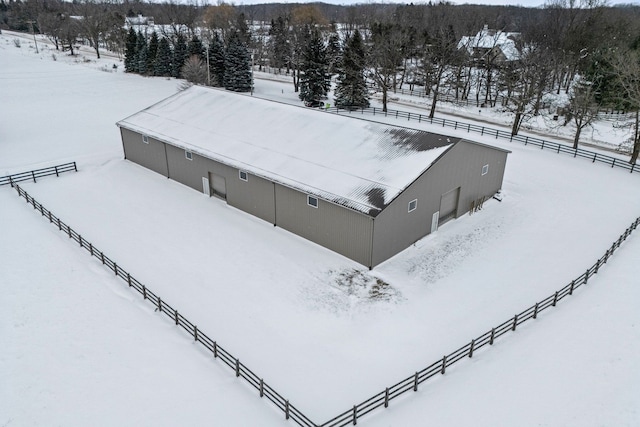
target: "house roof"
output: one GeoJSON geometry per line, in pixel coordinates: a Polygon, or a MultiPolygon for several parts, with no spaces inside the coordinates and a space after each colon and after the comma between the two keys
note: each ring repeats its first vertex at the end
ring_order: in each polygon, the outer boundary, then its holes
{"type": "Polygon", "coordinates": [[[516,46],[515,40],[520,37],[520,33],[514,32],[504,32],[499,30],[489,29],[486,24],[483,29],[478,32],[475,36],[463,36],[458,44],[458,49],[465,48],[471,56],[475,49],[484,49],[489,50],[495,48],[500,49],[507,61],[513,61],[519,59],[520,54],[516,46]]]}
{"type": "Polygon", "coordinates": [[[435,160],[461,138],[452,137],[330,114],[311,109],[289,105],[216,89],[193,86],[116,123],[121,127],[140,133],[295,189],[353,209],[374,216],[426,170],[435,160]]]}

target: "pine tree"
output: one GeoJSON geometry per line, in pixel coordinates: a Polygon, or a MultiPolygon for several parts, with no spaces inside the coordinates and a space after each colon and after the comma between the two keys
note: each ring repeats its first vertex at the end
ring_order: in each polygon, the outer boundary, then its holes
{"type": "Polygon", "coordinates": [[[306,45],[302,53],[302,60],[300,82],[300,89],[299,98],[308,106],[317,106],[321,105],[323,100],[327,98],[327,93],[330,87],[330,77],[328,73],[328,67],[326,59],[326,49],[320,33],[317,29],[313,29],[306,45]]]}
{"type": "Polygon", "coordinates": [[[248,92],[252,90],[251,58],[248,49],[240,39],[237,33],[233,33],[231,37],[225,53],[224,74],[224,85],[225,89],[240,92],[248,92]]]}
{"type": "Polygon", "coordinates": [[[365,76],[366,59],[363,41],[361,35],[357,29],[353,35],[345,41],[345,46],[342,59],[340,66],[334,101],[337,107],[346,108],[365,108],[369,106],[369,102],[365,76]]]}
{"type": "Polygon", "coordinates": [[[151,37],[148,45],[147,60],[147,73],[151,75],[155,75],[155,63],[158,49],[159,41],[157,33],[154,31],[151,37]]]}
{"type": "Polygon", "coordinates": [[[276,20],[272,20],[269,32],[270,38],[270,52],[273,66],[279,69],[284,67],[288,62],[290,54],[289,49],[290,49],[288,41],[288,27],[283,17],[279,16],[276,20]]]}
{"type": "Polygon", "coordinates": [[[146,39],[142,33],[138,31],[136,48],[137,52],[137,72],[143,75],[147,73],[147,68],[148,48],[147,44],[146,39]]]}
{"type": "Polygon", "coordinates": [[[126,72],[137,72],[137,54],[136,50],[137,42],[137,35],[132,26],[128,32],[126,40],[125,49],[124,67],[126,72]]]}
{"type": "Polygon", "coordinates": [[[184,38],[182,34],[178,34],[174,47],[172,59],[172,75],[177,78],[181,78],[181,70],[188,57],[187,46],[184,38]]]}
{"type": "Polygon", "coordinates": [[[330,75],[337,74],[339,71],[340,61],[341,63],[342,50],[340,45],[340,41],[336,28],[335,30],[335,24],[331,26],[333,30],[329,37],[327,44],[327,58],[329,67],[328,70],[330,75]]]}
{"type": "Polygon", "coordinates": [[[204,61],[206,59],[204,46],[199,38],[194,34],[191,40],[189,41],[187,50],[189,58],[194,55],[198,56],[198,58],[204,61]]]}
{"type": "Polygon", "coordinates": [[[163,37],[159,42],[155,62],[155,76],[170,76],[172,73],[172,69],[171,65],[172,55],[171,49],[167,38],[163,37]]]}
{"type": "Polygon", "coordinates": [[[212,86],[221,87],[224,85],[225,64],[225,51],[224,46],[216,32],[214,35],[210,43],[209,50],[209,63],[211,83],[212,86]]]}

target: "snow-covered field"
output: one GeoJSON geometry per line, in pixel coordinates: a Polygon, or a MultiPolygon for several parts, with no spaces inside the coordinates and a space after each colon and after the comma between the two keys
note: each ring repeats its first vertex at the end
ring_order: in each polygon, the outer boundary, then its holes
{"type": "MultiPolygon", "coordinates": [[[[490,200],[482,211],[451,223],[370,272],[349,260],[122,159],[122,148],[115,122],[176,92],[179,81],[130,75],[110,71],[116,59],[77,61],[44,48],[38,56],[25,40],[16,48],[13,33],[0,34],[0,175],[76,160],[80,171],[23,185],[34,197],[205,331],[316,422],[322,422],[434,361],[568,283],[592,264],[640,212],[638,175],[490,138],[473,139],[510,149],[502,203],[490,200]],[[371,298],[369,291],[378,278],[388,283],[381,297],[371,298]]],[[[0,188],[0,343],[0,425],[179,425],[272,426],[285,424],[284,417],[139,299],[99,264],[29,208],[11,188],[0,188]]],[[[531,323],[411,394],[361,421],[370,426],[439,425],[631,426],[640,424],[640,372],[635,364],[639,350],[640,240],[634,234],[590,284],[531,323]]],[[[295,103],[292,85],[257,79],[255,95],[295,103]]]]}

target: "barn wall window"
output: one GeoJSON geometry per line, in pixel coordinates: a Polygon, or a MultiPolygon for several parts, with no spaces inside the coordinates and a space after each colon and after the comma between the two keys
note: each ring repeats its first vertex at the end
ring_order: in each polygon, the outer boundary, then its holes
{"type": "Polygon", "coordinates": [[[317,208],[318,208],[318,198],[308,195],[307,198],[307,204],[312,207],[317,208]]]}
{"type": "Polygon", "coordinates": [[[416,210],[417,206],[417,199],[414,199],[408,203],[408,212],[412,212],[412,211],[416,210]]]}
{"type": "Polygon", "coordinates": [[[148,136],[146,135],[142,135],[142,142],[146,144],[148,144],[149,143],[148,136]]]}
{"type": "Polygon", "coordinates": [[[248,173],[245,171],[239,171],[239,179],[243,181],[248,181],[248,173]]]}
{"type": "Polygon", "coordinates": [[[185,150],[185,158],[189,160],[193,160],[193,156],[192,152],[185,150]]]}
{"type": "Polygon", "coordinates": [[[489,165],[487,164],[482,167],[482,174],[483,176],[487,174],[488,173],[489,165]]]}

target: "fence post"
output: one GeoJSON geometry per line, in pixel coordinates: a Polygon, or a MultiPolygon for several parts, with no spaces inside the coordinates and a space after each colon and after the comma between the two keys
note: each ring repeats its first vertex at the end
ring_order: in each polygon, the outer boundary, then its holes
{"type": "Polygon", "coordinates": [[[118,276],[117,263],[115,262],[113,262],[114,268],[114,273],[117,277],[118,276]]]}
{"type": "Polygon", "coordinates": [[[75,161],[74,160],[73,164],[75,172],[77,172],[77,166],[75,161]]]}
{"type": "Polygon", "coordinates": [[[512,327],[512,331],[515,331],[516,329],[518,319],[518,315],[516,314],[514,317],[513,325],[512,327]]]}
{"type": "Polygon", "coordinates": [[[175,324],[177,325],[179,324],[178,320],[179,320],[178,316],[178,312],[177,309],[174,309],[174,314],[175,324]]]}
{"type": "Polygon", "coordinates": [[[418,391],[418,372],[416,372],[414,376],[414,385],[413,389],[415,393],[416,392],[418,391]]]}
{"type": "Polygon", "coordinates": [[[593,158],[592,163],[595,163],[597,157],[597,153],[594,153],[594,157],[593,158]]]}
{"type": "Polygon", "coordinates": [[[90,250],[90,254],[93,258],[93,247],[91,242],[89,246],[90,250]]]}
{"type": "Polygon", "coordinates": [[[570,287],[569,295],[572,295],[574,288],[575,284],[575,280],[572,280],[570,287]]]}
{"type": "Polygon", "coordinates": [[[585,275],[584,284],[587,284],[589,276],[589,269],[587,269],[585,275]]]}
{"type": "Polygon", "coordinates": [[[132,285],[131,282],[131,277],[129,273],[127,273],[127,282],[129,287],[133,286],[132,285]]]}
{"type": "Polygon", "coordinates": [[[51,224],[53,222],[52,220],[52,216],[51,211],[48,211],[48,218],[51,224]]]}
{"type": "Polygon", "coordinates": [[[261,399],[264,395],[264,383],[262,377],[260,380],[259,391],[259,392],[261,399]]]}
{"type": "Polygon", "coordinates": [[[71,238],[71,228],[68,226],[67,225],[68,237],[71,238]]]}
{"type": "Polygon", "coordinates": [[[525,138],[525,147],[528,143],[528,141],[529,137],[527,135],[525,138]]]}
{"type": "Polygon", "coordinates": [[[160,297],[158,297],[158,304],[157,306],[159,311],[162,312],[162,302],[160,297]]]}
{"type": "Polygon", "coordinates": [[[57,222],[59,230],[60,231],[62,230],[61,223],[60,219],[58,217],[57,222]]]}
{"type": "Polygon", "coordinates": [[[534,309],[533,319],[536,319],[537,317],[539,304],[540,303],[536,302],[534,309]]]}
{"type": "Polygon", "coordinates": [[[214,341],[214,358],[217,358],[218,354],[217,354],[218,352],[217,347],[217,343],[218,342],[214,341]]]}
{"type": "Polygon", "coordinates": [[[616,159],[614,157],[612,164],[612,169],[615,165],[616,159]]]}
{"type": "Polygon", "coordinates": [[[198,342],[198,329],[196,325],[194,325],[194,341],[198,342]]]}
{"type": "Polygon", "coordinates": [[[543,140],[541,145],[541,149],[544,149],[545,141],[543,140]]]}
{"type": "Polygon", "coordinates": [[[357,407],[355,404],[353,407],[353,425],[357,425],[357,407]]]}
{"type": "Polygon", "coordinates": [[[389,390],[388,386],[385,390],[385,394],[384,407],[387,408],[388,408],[389,398],[389,390]]]}
{"type": "Polygon", "coordinates": [[[146,300],[147,298],[146,290],[146,286],[144,284],[143,287],[143,299],[146,300]]]}
{"type": "Polygon", "coordinates": [[[596,263],[596,267],[594,271],[594,274],[597,274],[600,266],[600,259],[598,259],[596,263]]]}
{"type": "Polygon", "coordinates": [[[474,349],[475,339],[472,339],[470,344],[469,357],[470,358],[472,358],[474,349]]]}
{"type": "Polygon", "coordinates": [[[236,358],[235,363],[235,371],[236,377],[239,377],[240,375],[240,371],[239,360],[240,359],[236,358]]]}
{"type": "Polygon", "coordinates": [[[287,421],[290,417],[289,410],[289,402],[290,401],[286,400],[285,405],[285,417],[287,421]]]}
{"type": "Polygon", "coordinates": [[[100,256],[102,264],[104,265],[105,263],[104,259],[104,255],[103,252],[100,252],[100,256]]]}
{"type": "Polygon", "coordinates": [[[557,303],[558,293],[558,291],[556,291],[554,295],[554,299],[552,305],[553,306],[555,307],[557,303]]]}
{"type": "Polygon", "coordinates": [[[81,235],[77,236],[79,237],[79,243],[80,247],[83,247],[83,240],[81,235]]]}
{"type": "Polygon", "coordinates": [[[57,177],[59,177],[58,171],[58,167],[56,165],[55,168],[55,172],[57,177]]]}
{"type": "Polygon", "coordinates": [[[445,374],[446,364],[447,356],[445,355],[442,360],[441,374],[445,374]]]}
{"type": "Polygon", "coordinates": [[[36,180],[35,175],[33,170],[31,173],[34,183],[36,182],[36,180]]]}

